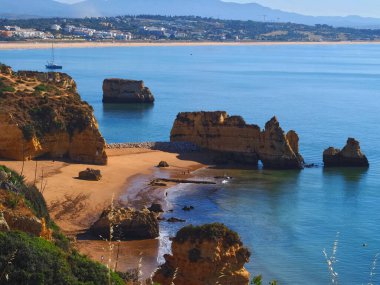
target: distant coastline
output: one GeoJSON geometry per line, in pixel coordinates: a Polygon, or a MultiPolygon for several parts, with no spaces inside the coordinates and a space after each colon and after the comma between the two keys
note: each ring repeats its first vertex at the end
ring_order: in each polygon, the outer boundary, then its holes
{"type": "MultiPolygon", "coordinates": [[[[207,41],[201,42],[179,41],[156,41],[148,42],[144,41],[138,42],[106,42],[64,41],[55,41],[55,48],[94,48],[117,47],[155,47],[188,46],[263,46],[282,45],[286,46],[291,45],[346,45],[369,44],[380,44],[380,41],[332,41],[310,42],[279,42],[253,41],[231,42],[217,42],[207,41]]],[[[25,49],[47,49],[51,48],[51,42],[19,42],[0,42],[0,50],[25,49]]]]}

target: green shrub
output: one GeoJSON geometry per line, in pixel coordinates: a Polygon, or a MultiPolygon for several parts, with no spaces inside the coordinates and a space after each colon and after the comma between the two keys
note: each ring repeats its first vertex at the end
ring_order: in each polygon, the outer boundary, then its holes
{"type": "Polygon", "coordinates": [[[39,85],[34,88],[34,90],[40,92],[44,92],[48,91],[48,89],[46,85],[42,84],[39,85]]]}
{"type": "Polygon", "coordinates": [[[201,241],[205,240],[214,241],[221,239],[225,239],[226,246],[231,246],[235,244],[242,245],[239,235],[235,232],[227,228],[224,224],[218,223],[211,223],[213,224],[208,224],[200,226],[196,226],[190,225],[183,228],[178,231],[174,239],[179,243],[183,243],[189,240],[193,242],[197,240],[201,241]]]}
{"type": "Polygon", "coordinates": [[[11,93],[15,92],[15,88],[11,86],[5,86],[1,88],[0,91],[0,92],[4,93],[5,92],[11,92],[11,93]]]}
{"type": "MultiPolygon", "coordinates": [[[[8,232],[6,233],[0,233],[0,275],[3,280],[0,280],[0,284],[19,285],[35,284],[74,285],[101,285],[108,284],[108,271],[106,267],[87,258],[75,252],[66,253],[52,243],[40,238],[32,237],[24,233],[16,232],[8,232]],[[6,275],[9,281],[4,280],[6,275]]],[[[111,284],[118,285],[124,284],[120,277],[112,272],[111,277],[111,284]]]]}
{"type": "Polygon", "coordinates": [[[4,166],[0,166],[0,170],[4,171],[11,174],[9,181],[10,182],[14,192],[16,192],[20,194],[24,197],[26,202],[34,212],[38,218],[45,218],[48,222],[50,220],[48,211],[45,199],[36,186],[28,185],[25,184],[24,177],[20,175],[16,172],[4,166]]]}
{"type": "Polygon", "coordinates": [[[12,196],[6,198],[8,199],[5,200],[5,204],[8,205],[6,206],[12,209],[15,209],[19,203],[20,199],[21,198],[16,195],[10,195],[12,196]]]}

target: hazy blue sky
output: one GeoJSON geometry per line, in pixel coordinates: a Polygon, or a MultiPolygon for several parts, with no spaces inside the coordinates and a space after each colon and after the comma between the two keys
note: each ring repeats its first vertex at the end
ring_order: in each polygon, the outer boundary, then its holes
{"type": "Polygon", "coordinates": [[[245,3],[254,2],[273,8],[310,15],[356,15],[376,17],[380,17],[380,0],[258,0],[254,1],[250,0],[227,0],[230,2],[236,2],[245,3]]]}
{"type": "MultiPolygon", "coordinates": [[[[323,15],[331,16],[335,15],[339,16],[343,15],[355,15],[375,17],[380,17],[380,0],[254,0],[225,0],[223,1],[245,3],[254,2],[273,8],[310,15],[323,15]]],[[[70,3],[82,1],[84,0],[58,0],[62,2],[70,3]]],[[[138,0],[125,0],[128,1],[140,1],[138,0]]]]}

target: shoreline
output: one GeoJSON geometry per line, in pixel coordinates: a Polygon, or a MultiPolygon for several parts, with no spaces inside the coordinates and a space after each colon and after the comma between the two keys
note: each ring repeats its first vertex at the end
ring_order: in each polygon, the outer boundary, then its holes
{"type": "MultiPolygon", "coordinates": [[[[115,148],[106,150],[110,160],[106,166],[88,165],[49,160],[41,161],[26,161],[23,166],[22,161],[13,161],[1,160],[0,164],[20,172],[21,168],[27,182],[33,183],[36,175],[36,184],[44,196],[47,203],[52,220],[58,225],[65,234],[72,237],[81,236],[100,215],[103,210],[111,204],[112,199],[121,206],[133,206],[137,208],[145,206],[149,207],[152,202],[161,202],[166,211],[166,191],[175,184],[169,183],[165,186],[158,187],[149,185],[152,179],[166,177],[187,179],[192,177],[192,172],[207,166],[188,157],[184,158],[180,157],[181,153],[169,152],[145,148],[115,148]],[[88,167],[101,170],[102,176],[101,181],[85,181],[76,179],[78,172],[88,167]],[[167,161],[171,167],[163,169],[155,167],[162,160],[167,161]],[[131,199],[132,204],[123,203],[123,199],[129,195],[138,199],[131,199]]],[[[120,242],[120,249],[119,270],[124,271],[136,267],[141,257],[143,257],[142,268],[145,277],[149,277],[152,271],[158,267],[160,237],[156,239],[120,242]]],[[[75,246],[83,254],[87,255],[96,261],[107,264],[109,252],[104,249],[109,247],[105,241],[85,238],[75,239],[75,246]]],[[[196,153],[190,155],[197,157],[196,153]]]]}
{"type": "MultiPolygon", "coordinates": [[[[353,45],[370,44],[375,45],[380,44],[380,41],[341,41],[331,42],[327,41],[317,42],[261,42],[257,41],[237,42],[187,42],[175,41],[137,42],[84,42],[86,41],[81,42],[75,41],[71,42],[59,41],[55,43],[55,48],[63,49],[66,48],[93,48],[128,47],[190,47],[213,46],[281,46],[304,45],[353,45]]],[[[0,50],[27,49],[51,49],[51,42],[37,42],[0,42],[0,50]]]]}

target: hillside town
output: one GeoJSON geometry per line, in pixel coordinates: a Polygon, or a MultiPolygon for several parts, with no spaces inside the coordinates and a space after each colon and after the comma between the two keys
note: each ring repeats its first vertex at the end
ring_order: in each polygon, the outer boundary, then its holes
{"type": "Polygon", "coordinates": [[[224,20],[187,16],[178,17],[156,16],[120,16],[116,17],[81,18],[75,19],[52,18],[14,20],[6,19],[0,19],[0,41],[48,40],[52,39],[59,40],[111,41],[153,41],[162,40],[197,41],[303,41],[307,42],[326,41],[371,41],[380,39],[380,30],[372,29],[337,28],[326,25],[318,25],[312,26],[282,22],[278,19],[267,22],[224,20]]]}

